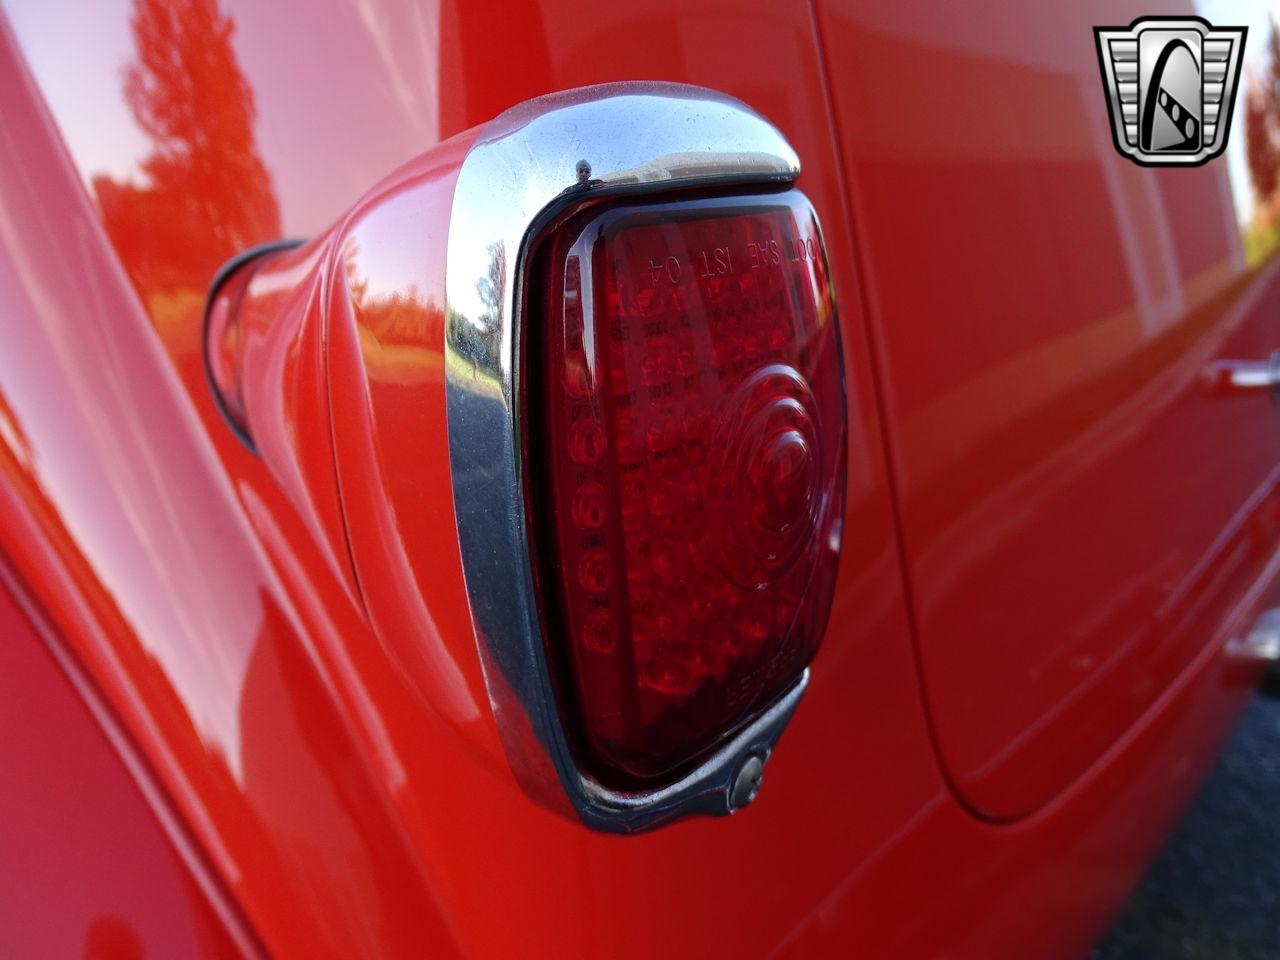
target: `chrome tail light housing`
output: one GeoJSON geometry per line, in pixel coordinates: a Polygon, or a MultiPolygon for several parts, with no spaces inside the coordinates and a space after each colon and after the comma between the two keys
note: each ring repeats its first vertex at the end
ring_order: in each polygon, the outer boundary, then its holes
{"type": "Polygon", "coordinates": [[[633,832],[691,812],[727,814],[754,797],[761,771],[802,693],[828,617],[842,532],[846,414],[835,302],[816,214],[795,189],[800,160],[777,129],[737,100],[700,88],[663,84],[619,84],[570,91],[519,105],[488,124],[471,146],[459,170],[449,229],[445,286],[446,395],[453,493],[467,593],[489,692],[510,762],[527,790],[573,809],[590,827],[633,832]]]}

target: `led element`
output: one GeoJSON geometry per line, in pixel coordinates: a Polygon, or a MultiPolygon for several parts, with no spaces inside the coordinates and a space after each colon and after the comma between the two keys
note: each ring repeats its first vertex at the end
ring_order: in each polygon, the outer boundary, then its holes
{"type": "Polygon", "coordinates": [[[837,324],[816,217],[801,193],[590,208],[546,239],[533,262],[526,344],[530,445],[530,516],[547,621],[548,652],[566,698],[581,763],[605,783],[640,785],[675,776],[765,708],[795,682],[814,655],[826,626],[835,580],[844,497],[845,413],[837,324]]]}

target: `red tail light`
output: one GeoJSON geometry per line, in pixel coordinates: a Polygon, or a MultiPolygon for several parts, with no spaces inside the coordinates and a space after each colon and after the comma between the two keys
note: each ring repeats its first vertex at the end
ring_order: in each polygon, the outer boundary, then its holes
{"type": "Polygon", "coordinates": [[[844,496],[845,414],[837,325],[816,218],[802,194],[791,193],[593,208],[562,226],[543,245],[532,270],[526,376],[531,456],[530,509],[550,650],[581,762],[605,783],[638,784],[673,775],[707,752],[790,686],[815,654],[826,626],[836,573],[844,496]]]}

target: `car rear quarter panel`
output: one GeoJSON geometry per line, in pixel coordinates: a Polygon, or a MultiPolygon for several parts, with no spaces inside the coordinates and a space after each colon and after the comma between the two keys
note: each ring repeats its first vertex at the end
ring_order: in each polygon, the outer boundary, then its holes
{"type": "Polygon", "coordinates": [[[0,570],[0,751],[0,803],[4,826],[4,869],[0,873],[0,935],[10,956],[140,957],[145,955],[226,958],[259,956],[259,946],[160,791],[136,781],[146,764],[118,734],[92,690],[86,687],[56,635],[11,592],[6,570],[0,570]]]}
{"type": "MultiPolygon", "coordinates": [[[[0,167],[0,300],[10,321],[0,326],[1,547],[141,751],[267,951],[277,956],[514,955],[700,956],[725,954],[1020,957],[1078,955],[1091,941],[1187,797],[1255,674],[1221,652],[1261,599],[1255,590],[1205,629],[1212,641],[1098,763],[1034,817],[1006,828],[976,820],[955,799],[934,756],[912,649],[859,273],[813,17],[804,4],[652,4],[591,9],[572,4],[284,4],[115,1],[5,8],[10,25],[0,55],[5,161],[0,167]],[[201,378],[197,333],[205,283],[223,258],[256,241],[319,232],[392,167],[524,98],[580,84],[653,77],[702,84],[738,95],[780,126],[804,159],[801,186],[822,216],[841,306],[853,435],[845,552],[830,629],[805,698],[753,807],[729,819],[688,821],[638,838],[602,837],[534,805],[517,789],[498,752],[462,597],[441,597],[429,643],[459,667],[465,711],[442,714],[417,697],[381,653],[335,557],[278,483],[224,428],[201,378]],[[227,39],[220,67],[171,92],[199,134],[221,105],[222,144],[246,180],[174,181],[156,161],[184,144],[156,136],[130,70],[163,58],[147,39],[175,35],[204,50],[214,35],[227,39]]],[[[424,325],[423,373],[441,375],[439,328],[424,325]]],[[[458,579],[456,544],[438,560],[458,579]]]]}
{"type": "MultiPolygon", "coordinates": [[[[1034,811],[1081,774],[1158,696],[1204,645],[1206,623],[1228,611],[1263,576],[1276,544],[1280,418],[1265,393],[1223,395],[1204,373],[1215,360],[1267,358],[1280,342],[1275,263],[1246,261],[1235,197],[1244,212],[1251,189],[1243,165],[1226,156],[1196,169],[1142,169],[1114,150],[1091,27],[1128,21],[1150,10],[1136,4],[867,4],[820,0],[818,7],[878,357],[924,690],[943,765],[964,801],[984,816],[1008,820],[1034,811]]],[[[1164,15],[1196,15],[1191,3],[1162,6],[1164,15]]],[[[1239,122],[1232,151],[1244,149],[1239,122]]]]}

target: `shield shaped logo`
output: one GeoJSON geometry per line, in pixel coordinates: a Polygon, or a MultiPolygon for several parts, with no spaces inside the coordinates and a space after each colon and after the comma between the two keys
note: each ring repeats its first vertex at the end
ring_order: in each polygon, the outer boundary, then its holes
{"type": "Polygon", "coordinates": [[[1226,145],[1247,27],[1214,27],[1200,18],[1146,17],[1135,20],[1129,27],[1094,27],[1099,61],[1107,96],[1115,145],[1119,152],[1139,164],[1153,166],[1196,166],[1220,155],[1226,145]]]}

